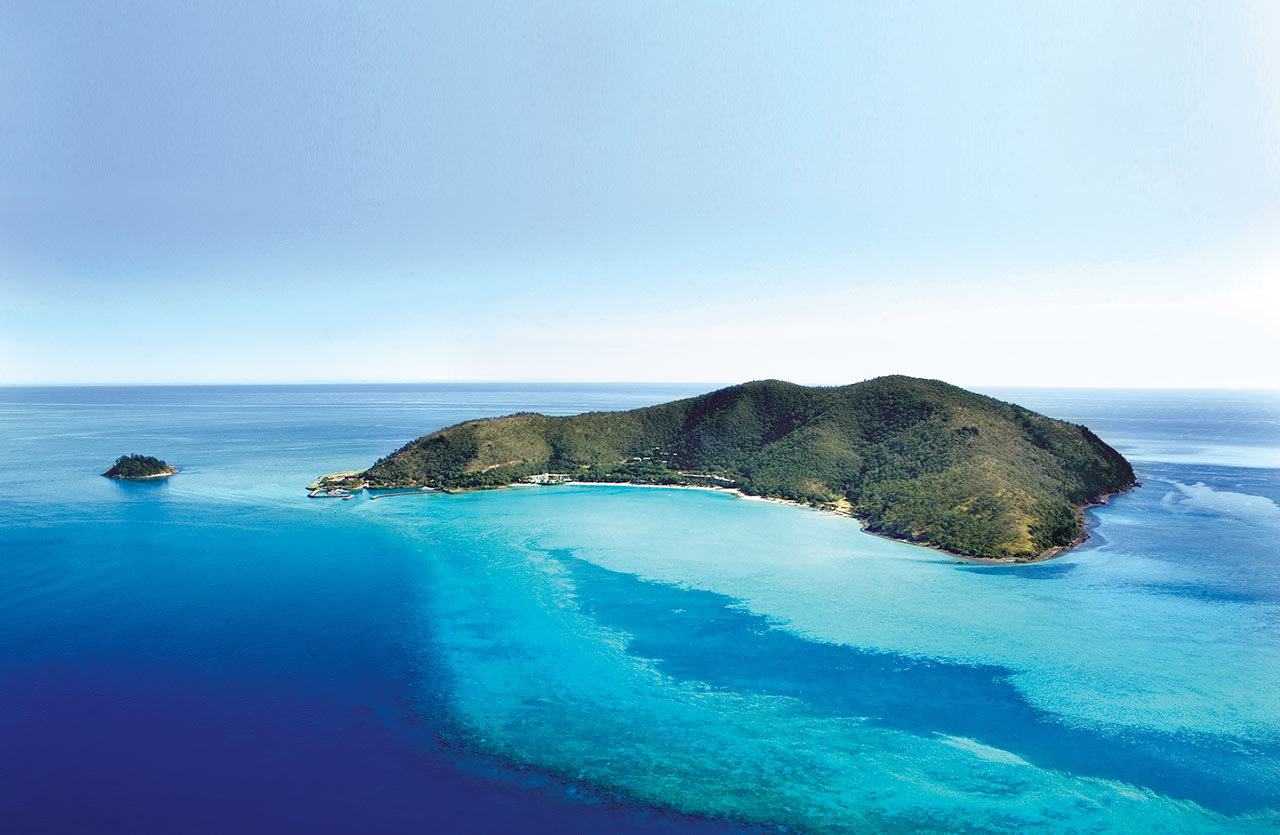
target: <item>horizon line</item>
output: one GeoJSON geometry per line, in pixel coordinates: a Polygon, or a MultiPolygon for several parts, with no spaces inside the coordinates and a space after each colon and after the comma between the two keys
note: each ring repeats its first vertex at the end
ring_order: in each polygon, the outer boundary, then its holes
{"type": "MultiPolygon", "coordinates": [[[[153,388],[216,388],[357,386],[506,385],[560,385],[591,386],[595,385],[708,386],[710,390],[766,379],[783,379],[763,377],[734,382],[685,380],[602,380],[508,379],[474,379],[456,378],[422,379],[286,381],[218,382],[72,382],[0,383],[0,389],[153,388]]],[[[938,378],[920,377],[916,379],[932,379],[970,389],[1019,389],[1125,391],[1196,391],[1280,393],[1280,386],[1204,386],[1096,385],[1027,383],[967,383],[962,385],[938,378]]],[[[817,382],[796,384],[814,387],[831,387],[849,385],[885,376],[915,376],[890,374],[873,376],[842,383],[817,382]]]]}

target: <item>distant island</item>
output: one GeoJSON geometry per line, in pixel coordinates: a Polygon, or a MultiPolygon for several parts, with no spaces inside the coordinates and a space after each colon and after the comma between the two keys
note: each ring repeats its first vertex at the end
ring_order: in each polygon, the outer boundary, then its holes
{"type": "Polygon", "coordinates": [[[1137,485],[1131,464],[1088,429],[935,380],[888,376],[840,387],[807,387],[776,380],[749,382],[695,397],[635,410],[551,417],[531,412],[465,422],[420,437],[363,471],[320,477],[312,486],[331,496],[358,489],[476,489],[521,483],[608,482],[717,487],[834,510],[860,519],[868,531],[969,557],[1021,562],[1044,558],[1085,540],[1084,509],[1137,485]]]}
{"type": "Polygon", "coordinates": [[[113,466],[103,474],[106,478],[132,480],[141,480],[167,477],[179,471],[156,457],[137,454],[121,455],[115,462],[113,466]]]}

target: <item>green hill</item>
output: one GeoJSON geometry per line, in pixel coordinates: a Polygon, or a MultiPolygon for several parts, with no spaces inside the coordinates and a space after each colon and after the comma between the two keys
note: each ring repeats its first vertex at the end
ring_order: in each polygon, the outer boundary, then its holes
{"type": "Polygon", "coordinates": [[[505,485],[543,472],[564,473],[580,480],[730,484],[748,493],[844,509],[864,521],[869,530],[971,556],[1028,559],[1075,543],[1083,539],[1083,507],[1136,484],[1130,463],[1086,429],[938,381],[891,375],[843,387],[806,387],[779,381],[750,382],[688,399],[636,410],[555,417],[526,413],[459,424],[419,438],[346,482],[377,488],[407,487],[472,488],[505,485]]]}
{"type": "Polygon", "coordinates": [[[164,477],[176,473],[177,469],[168,465],[163,461],[155,457],[138,454],[121,455],[109,470],[102,474],[108,478],[121,479],[146,479],[164,477]]]}

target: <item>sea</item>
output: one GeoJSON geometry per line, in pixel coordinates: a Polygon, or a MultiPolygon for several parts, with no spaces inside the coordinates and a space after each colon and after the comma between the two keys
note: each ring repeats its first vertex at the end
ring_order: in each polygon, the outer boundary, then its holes
{"type": "Polygon", "coordinates": [[[1280,394],[1221,391],[990,390],[993,395],[1091,428],[1132,460],[1143,486],[1090,512],[1087,544],[1042,564],[984,566],[864,533],[853,519],[714,491],[586,485],[336,500],[307,498],[305,486],[320,473],[362,468],[416,436],[465,419],[530,410],[556,415],[638,407],[700,392],[705,385],[438,385],[0,388],[0,831],[16,833],[545,832],[1275,832],[1280,825],[1280,394]],[[182,470],[169,480],[129,484],[100,477],[118,454],[155,454],[182,470]]]}

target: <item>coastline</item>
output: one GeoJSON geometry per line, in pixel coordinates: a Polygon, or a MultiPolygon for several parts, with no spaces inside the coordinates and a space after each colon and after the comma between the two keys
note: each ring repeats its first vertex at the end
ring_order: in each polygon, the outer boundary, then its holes
{"type": "Polygon", "coordinates": [[[179,468],[171,468],[168,472],[156,473],[139,476],[115,476],[103,474],[107,479],[122,481],[142,481],[166,478],[173,476],[179,472],[179,468]]]}
{"type": "Polygon", "coordinates": [[[1081,524],[1081,532],[1067,545],[1054,547],[1029,557],[982,557],[960,554],[932,544],[869,529],[860,519],[864,532],[888,539],[927,548],[970,563],[992,565],[1010,565],[1031,564],[1047,561],[1075,548],[1087,541],[1089,537],[1091,524],[1085,511],[1095,507],[1106,505],[1113,497],[1130,491],[1142,485],[1136,482],[1121,490],[1104,494],[1097,499],[1076,509],[1076,514],[1081,524]]]}
{"type": "MultiPolygon", "coordinates": [[[[1030,557],[979,557],[957,553],[933,544],[870,529],[865,521],[849,511],[834,507],[808,503],[784,498],[749,494],[736,487],[732,488],[704,485],[670,485],[630,482],[586,481],[569,481],[564,484],[581,485],[611,485],[646,488],[701,490],[728,493],[743,499],[773,502],[838,516],[855,521],[862,532],[885,539],[928,549],[965,562],[990,565],[1029,564],[1048,560],[1083,543],[1088,537],[1087,525],[1082,524],[1082,534],[1070,544],[1054,548],[1030,557]]],[[[1104,504],[1112,493],[1103,499],[1079,510],[1082,516],[1084,509],[1104,504]]]]}
{"type": "MultiPolygon", "coordinates": [[[[712,491],[732,494],[739,498],[780,503],[844,517],[856,521],[863,532],[886,539],[929,549],[964,562],[977,565],[1016,565],[1043,562],[1054,558],[1081,545],[1089,539],[1091,526],[1086,510],[1107,504],[1111,498],[1139,487],[1141,483],[1136,481],[1120,490],[1101,495],[1095,500],[1074,509],[1080,524],[1080,533],[1068,544],[1050,548],[1034,555],[987,557],[959,553],[935,544],[871,528],[866,521],[853,513],[847,499],[837,503],[813,503],[780,497],[748,493],[741,488],[709,484],[666,484],[646,482],[569,479],[555,483],[571,485],[613,485],[630,487],[712,491]]],[[[351,481],[364,474],[358,470],[321,475],[308,486],[310,497],[354,498],[354,491],[374,492],[366,480],[354,485],[351,481]],[[326,492],[327,488],[337,488],[336,492],[326,492]]],[[[421,487],[406,489],[403,494],[438,492],[449,493],[541,485],[522,481],[481,487],[459,488],[436,488],[423,491],[421,487]]]]}
{"type": "MultiPolygon", "coordinates": [[[[1075,510],[1081,522],[1081,533],[1066,546],[1056,546],[1038,554],[1025,557],[982,557],[958,553],[933,544],[869,528],[867,522],[848,510],[832,504],[827,505],[810,503],[779,497],[747,493],[740,488],[711,485],[665,484],[625,481],[597,481],[574,479],[560,483],[577,486],[623,486],[627,487],[709,491],[731,494],[737,498],[778,503],[843,517],[855,521],[863,532],[882,538],[932,550],[957,560],[976,565],[1016,565],[1043,562],[1054,558],[1081,545],[1089,538],[1091,525],[1085,513],[1088,509],[1105,505],[1115,496],[1129,491],[1141,485],[1138,481],[1122,490],[1106,494],[1075,510]]],[[[540,486],[522,482],[480,488],[446,489],[438,491],[443,493],[464,492],[479,489],[501,489],[540,486]]]]}

